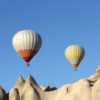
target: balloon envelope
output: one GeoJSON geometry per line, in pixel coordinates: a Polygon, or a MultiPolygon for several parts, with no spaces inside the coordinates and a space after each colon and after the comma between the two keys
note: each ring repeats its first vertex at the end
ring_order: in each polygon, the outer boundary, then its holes
{"type": "Polygon", "coordinates": [[[36,55],[39,50],[41,46],[42,42],[40,35],[38,33],[34,32],[31,30],[24,30],[17,32],[14,36],[12,42],[13,46],[16,51],[27,64],[31,61],[32,58],[36,55]]]}
{"type": "Polygon", "coordinates": [[[72,66],[75,71],[83,58],[84,56],[85,51],[84,53],[84,48],[80,47],[82,46],[76,45],[71,45],[67,47],[65,51],[65,56],[69,62],[72,66]]]}

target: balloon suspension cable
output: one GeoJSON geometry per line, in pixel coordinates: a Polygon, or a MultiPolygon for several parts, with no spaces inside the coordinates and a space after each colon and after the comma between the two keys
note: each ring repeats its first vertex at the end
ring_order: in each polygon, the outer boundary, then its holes
{"type": "Polygon", "coordinates": [[[73,68],[74,71],[77,71],[77,68],[73,68]]]}
{"type": "Polygon", "coordinates": [[[27,62],[25,64],[26,69],[27,68],[31,65],[27,62]]]}

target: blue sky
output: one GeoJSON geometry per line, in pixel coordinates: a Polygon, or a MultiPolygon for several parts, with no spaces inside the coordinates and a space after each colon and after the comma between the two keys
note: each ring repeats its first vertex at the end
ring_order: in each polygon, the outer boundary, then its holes
{"type": "Polygon", "coordinates": [[[92,0],[0,0],[0,70],[0,84],[7,90],[9,90],[15,83],[19,75],[23,75],[26,79],[27,78],[29,74],[33,75],[39,84],[47,85],[58,86],[58,87],[66,83],[70,83],[80,79],[80,78],[87,77],[93,73],[95,72],[96,67],[100,65],[100,60],[99,62],[100,56],[99,57],[100,51],[100,1],[92,0]],[[13,49],[12,44],[12,38],[14,34],[18,31],[23,29],[31,29],[40,33],[41,36],[43,41],[42,47],[39,52],[33,59],[29,68],[27,69],[23,66],[25,66],[23,62],[13,49]],[[74,72],[71,67],[71,66],[67,61],[64,56],[64,52],[66,47],[71,44],[75,44],[73,43],[82,45],[85,49],[86,53],[85,57],[81,63],[77,72],[74,72]]]}

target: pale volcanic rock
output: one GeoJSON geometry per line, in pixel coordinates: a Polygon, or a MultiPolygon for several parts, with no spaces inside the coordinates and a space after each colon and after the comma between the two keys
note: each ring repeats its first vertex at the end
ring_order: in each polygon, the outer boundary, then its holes
{"type": "Polygon", "coordinates": [[[98,80],[97,80],[92,89],[92,100],[100,100],[100,79],[98,80]]]}
{"type": "Polygon", "coordinates": [[[1,86],[0,89],[0,100],[100,100],[100,67],[98,67],[95,74],[87,78],[81,79],[77,81],[70,84],[66,84],[58,88],[49,86],[47,87],[39,85],[37,83],[34,78],[30,75],[26,81],[21,75],[17,81],[15,86],[11,89],[9,93],[6,93],[4,89],[1,86]]]}
{"type": "Polygon", "coordinates": [[[23,94],[23,90],[25,82],[24,78],[21,76],[20,75],[17,81],[16,80],[16,85],[14,87],[15,89],[16,87],[20,95],[20,99],[21,99],[23,94]]]}
{"type": "Polygon", "coordinates": [[[25,82],[24,88],[23,89],[23,93],[21,94],[23,94],[22,98],[23,96],[22,100],[40,100],[39,94],[38,93],[35,88],[33,84],[34,84],[34,82],[32,78],[33,77],[29,77],[25,82]]]}
{"type": "MultiPolygon", "coordinates": [[[[79,80],[79,81],[73,84],[72,84],[72,86],[71,86],[71,91],[70,91],[73,94],[74,97],[78,99],[75,99],[75,100],[80,100],[80,97],[81,97],[81,100],[91,100],[91,88],[88,81],[84,79],[82,80],[83,79],[79,80]]],[[[73,100],[74,100],[74,99],[73,100]]]]}
{"type": "Polygon", "coordinates": [[[96,73],[88,78],[89,80],[94,81],[98,81],[96,80],[100,79],[100,68],[99,66],[96,70],[96,73]]]}
{"type": "Polygon", "coordinates": [[[20,100],[20,96],[17,88],[12,88],[10,92],[9,93],[9,100],[20,100]]]}

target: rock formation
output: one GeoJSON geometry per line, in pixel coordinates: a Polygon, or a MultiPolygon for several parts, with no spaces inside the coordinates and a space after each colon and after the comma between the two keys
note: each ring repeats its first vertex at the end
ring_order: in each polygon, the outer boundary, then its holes
{"type": "Polygon", "coordinates": [[[27,80],[23,80],[25,79],[21,76],[20,76],[15,85],[9,92],[10,93],[6,93],[4,89],[1,86],[0,89],[0,100],[100,100],[100,67],[96,69],[96,73],[93,75],[87,78],[83,79],[81,79],[77,81],[74,83],[63,85],[63,86],[59,88],[53,87],[47,86],[49,87],[39,86],[37,83],[34,78],[30,75],[27,80]]]}

